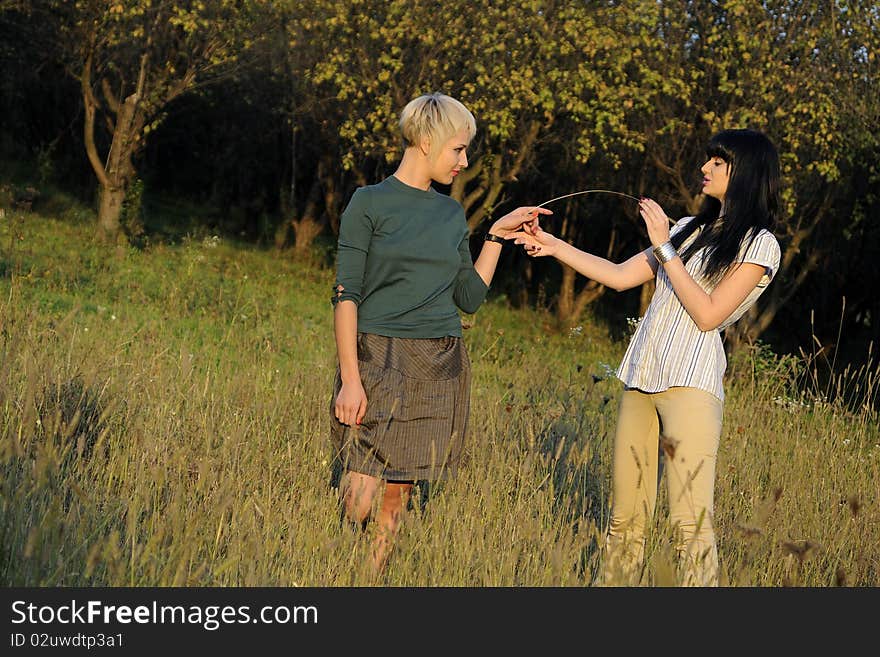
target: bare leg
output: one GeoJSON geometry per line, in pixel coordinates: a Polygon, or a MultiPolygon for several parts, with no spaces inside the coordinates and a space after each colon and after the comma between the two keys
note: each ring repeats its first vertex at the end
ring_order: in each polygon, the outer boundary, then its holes
{"type": "MultiPolygon", "coordinates": [[[[376,514],[377,529],[371,552],[370,562],[373,572],[377,574],[383,572],[392,549],[394,539],[398,532],[402,516],[407,506],[413,485],[409,483],[393,483],[385,482],[381,503],[376,514]]],[[[378,492],[384,480],[375,477],[355,472],[346,472],[341,483],[342,498],[346,517],[361,528],[365,527],[370,518],[378,492]]]]}
{"type": "Polygon", "coordinates": [[[393,542],[398,532],[402,516],[406,509],[413,485],[409,483],[386,483],[381,505],[376,519],[378,524],[371,557],[371,563],[376,574],[384,571],[389,556],[393,547],[393,542]]]}
{"type": "Polygon", "coordinates": [[[369,519],[375,497],[381,482],[379,478],[356,472],[346,472],[343,476],[340,488],[346,516],[354,523],[363,528],[369,519]]]}

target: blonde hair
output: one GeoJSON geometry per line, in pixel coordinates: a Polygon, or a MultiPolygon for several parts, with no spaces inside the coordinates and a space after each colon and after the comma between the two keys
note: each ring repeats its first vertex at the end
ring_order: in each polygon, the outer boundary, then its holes
{"type": "Polygon", "coordinates": [[[420,145],[423,139],[427,138],[430,143],[430,157],[433,158],[443,144],[461,130],[466,128],[469,142],[476,134],[476,123],[473,115],[460,101],[439,92],[422,95],[412,100],[406,105],[401,113],[399,124],[403,140],[404,148],[420,145]]]}

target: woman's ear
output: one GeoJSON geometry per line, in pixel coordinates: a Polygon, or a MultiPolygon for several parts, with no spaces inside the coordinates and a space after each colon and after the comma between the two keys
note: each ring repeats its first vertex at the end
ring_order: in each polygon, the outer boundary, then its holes
{"type": "Polygon", "coordinates": [[[429,137],[425,137],[421,139],[419,144],[419,148],[422,153],[425,157],[429,157],[431,150],[431,142],[429,137]]]}

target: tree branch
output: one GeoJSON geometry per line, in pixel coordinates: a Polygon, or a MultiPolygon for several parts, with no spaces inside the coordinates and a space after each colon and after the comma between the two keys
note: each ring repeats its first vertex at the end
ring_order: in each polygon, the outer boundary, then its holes
{"type": "Polygon", "coordinates": [[[693,211],[694,197],[690,192],[681,175],[679,168],[670,166],[661,160],[659,156],[656,152],[652,152],[652,159],[656,166],[671,177],[675,186],[685,203],[689,211],[693,211]]]}
{"type": "Polygon", "coordinates": [[[103,164],[97,150],[94,138],[94,126],[96,111],[99,105],[91,87],[91,71],[93,60],[93,52],[89,51],[81,72],[80,79],[83,96],[85,117],[84,122],[84,140],[87,156],[101,186],[106,187],[110,186],[110,182],[103,164]]]}
{"type": "Polygon", "coordinates": [[[110,110],[114,113],[118,113],[119,109],[119,102],[112,90],[109,82],[106,77],[102,77],[101,82],[102,92],[110,110]]]}

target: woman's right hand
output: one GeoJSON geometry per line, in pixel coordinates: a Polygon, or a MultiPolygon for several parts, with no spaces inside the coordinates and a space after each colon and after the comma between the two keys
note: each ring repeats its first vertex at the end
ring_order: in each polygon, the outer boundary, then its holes
{"type": "Polygon", "coordinates": [[[516,209],[494,222],[489,232],[500,237],[507,238],[507,236],[515,231],[524,231],[532,235],[539,228],[539,216],[552,214],[551,210],[544,208],[528,206],[524,206],[516,209]]]}
{"type": "Polygon", "coordinates": [[[337,396],[335,402],[335,416],[341,423],[350,426],[355,425],[359,425],[365,415],[367,407],[367,398],[362,384],[360,380],[348,384],[343,383],[337,396]]]}
{"type": "Polygon", "coordinates": [[[505,239],[515,239],[514,243],[518,245],[523,245],[527,254],[534,257],[545,256],[554,256],[564,242],[558,238],[540,228],[537,231],[534,235],[524,231],[509,234],[505,239]]]}

